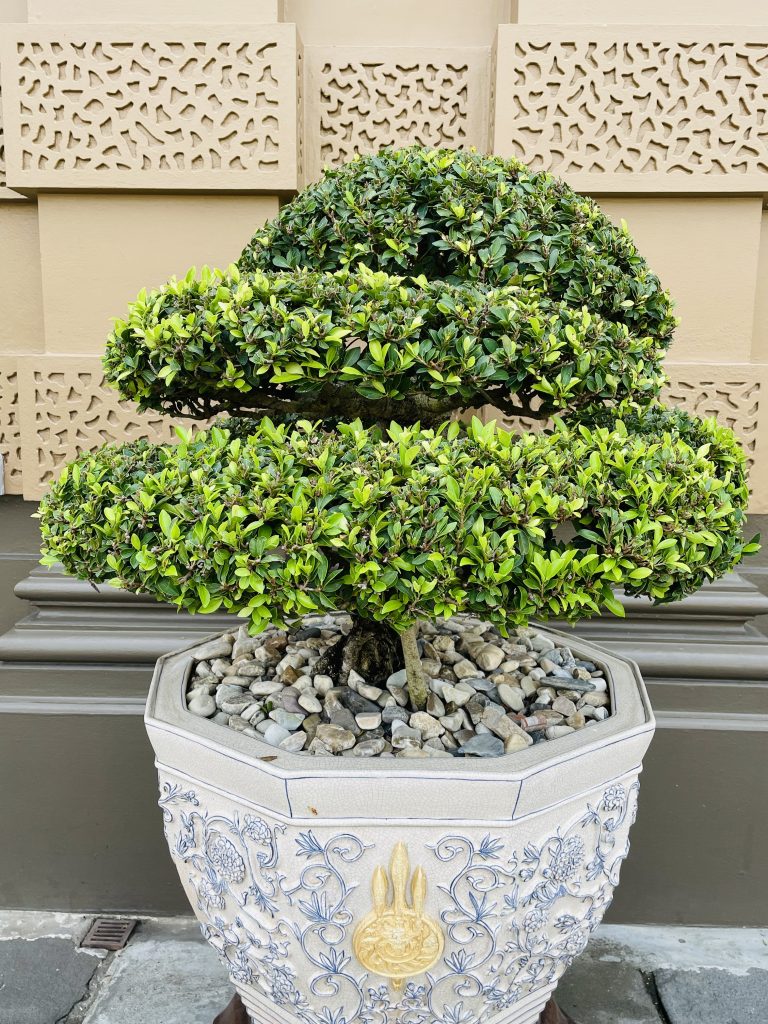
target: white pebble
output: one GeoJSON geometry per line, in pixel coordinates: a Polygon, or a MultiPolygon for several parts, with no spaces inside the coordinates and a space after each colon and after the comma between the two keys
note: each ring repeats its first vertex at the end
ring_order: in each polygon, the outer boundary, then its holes
{"type": "Polygon", "coordinates": [[[292,734],[288,730],[279,725],[275,722],[271,722],[266,728],[263,733],[264,740],[268,743],[274,746],[279,746],[282,742],[292,734]]]}

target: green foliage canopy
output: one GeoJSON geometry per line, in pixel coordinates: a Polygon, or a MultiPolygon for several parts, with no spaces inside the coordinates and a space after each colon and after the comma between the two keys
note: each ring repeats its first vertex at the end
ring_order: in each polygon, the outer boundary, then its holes
{"type": "Polygon", "coordinates": [[[613,589],[663,602],[678,599],[727,571],[756,546],[741,537],[747,499],[744,455],[730,430],[657,405],[663,378],[661,362],[675,326],[670,300],[624,230],[611,224],[597,206],[550,176],[493,156],[415,148],[361,158],[309,186],[254,237],[235,267],[195,274],[140,295],[110,336],[105,361],[107,379],[141,407],[202,417],[224,410],[237,417],[172,445],[109,445],[66,466],[40,508],[46,561],[60,560],[71,574],[153,595],[194,612],[232,611],[249,618],[254,629],[315,610],[345,609],[405,631],[416,620],[469,610],[502,626],[555,616],[576,620],[605,608],[622,613],[613,589]],[[551,430],[517,436],[491,424],[446,422],[453,411],[490,403],[506,413],[557,417],[551,430]]]}
{"type": "Polygon", "coordinates": [[[249,617],[254,628],[317,610],[347,609],[403,629],[417,617],[432,618],[467,609],[503,626],[537,617],[581,618],[605,607],[621,613],[611,586],[664,601],[678,599],[726,570],[748,550],[740,535],[747,495],[743,454],[728,429],[653,407],[608,427],[558,426],[552,434],[516,436],[475,419],[466,429],[456,421],[434,430],[393,425],[387,433],[355,423],[327,432],[304,420],[290,426],[266,420],[231,431],[216,427],[174,445],[109,445],[67,467],[42,503],[43,536],[50,558],[58,557],[69,572],[152,594],[182,607],[203,612],[227,610],[249,617]]]}

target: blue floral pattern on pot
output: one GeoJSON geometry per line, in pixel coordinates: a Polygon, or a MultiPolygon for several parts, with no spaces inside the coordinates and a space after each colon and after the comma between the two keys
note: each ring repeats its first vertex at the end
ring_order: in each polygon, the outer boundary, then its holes
{"type": "Polygon", "coordinates": [[[577,805],[581,809],[568,821],[534,839],[537,822],[503,823],[488,831],[473,825],[438,831],[423,824],[391,829],[367,825],[344,831],[321,824],[310,829],[236,809],[221,814],[212,809],[221,799],[175,781],[163,780],[160,800],[167,840],[206,937],[215,949],[247,1003],[271,1009],[270,1019],[298,1019],[309,1024],[480,1024],[492,1018],[507,1019],[513,1007],[536,990],[549,990],[584,947],[610,902],[628,846],[628,833],[636,812],[638,782],[630,776],[577,805]],[[351,939],[355,924],[370,906],[369,884],[374,866],[388,862],[392,847],[405,831],[412,862],[422,864],[430,881],[431,912],[439,916],[445,935],[445,954],[432,970],[409,981],[396,993],[384,979],[368,974],[354,958],[351,939]]]}

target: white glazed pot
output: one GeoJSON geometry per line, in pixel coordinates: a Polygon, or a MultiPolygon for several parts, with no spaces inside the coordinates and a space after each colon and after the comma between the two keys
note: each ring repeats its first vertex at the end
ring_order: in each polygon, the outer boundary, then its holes
{"type": "Polygon", "coordinates": [[[583,949],[610,902],[635,816],[640,765],[653,733],[653,718],[637,665],[570,636],[546,630],[576,654],[603,667],[612,698],[612,717],[568,736],[498,758],[434,760],[328,758],[288,753],[188,713],[184,698],[194,645],[159,659],[147,704],[146,725],[156,756],[166,837],[183,885],[206,938],[219,953],[250,1015],[257,1024],[287,1024],[298,1019],[309,1024],[491,1024],[534,1024],[565,969],[583,949]]]}

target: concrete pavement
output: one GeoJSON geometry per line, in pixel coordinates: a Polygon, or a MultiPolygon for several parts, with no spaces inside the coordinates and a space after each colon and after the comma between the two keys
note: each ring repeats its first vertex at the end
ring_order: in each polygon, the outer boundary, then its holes
{"type": "MultiPolygon", "coordinates": [[[[190,918],[142,919],[125,949],[115,953],[82,949],[78,946],[93,917],[20,912],[0,914],[0,1024],[210,1024],[232,995],[227,975],[190,918]]],[[[714,929],[607,926],[597,931],[586,953],[574,963],[560,984],[557,999],[579,1024],[764,1024],[768,1021],[768,929],[714,929]]]]}

